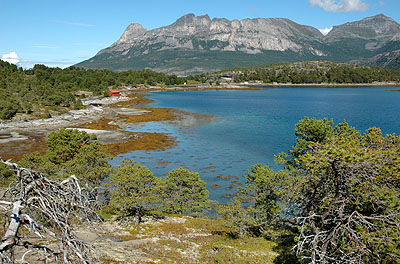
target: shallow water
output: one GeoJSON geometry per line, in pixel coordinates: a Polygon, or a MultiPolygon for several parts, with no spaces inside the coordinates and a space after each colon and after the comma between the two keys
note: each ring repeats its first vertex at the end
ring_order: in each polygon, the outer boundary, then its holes
{"type": "Polygon", "coordinates": [[[283,87],[281,88],[264,88],[260,90],[227,90],[205,91],[156,92],[148,94],[156,101],[149,107],[164,107],[175,108],[190,112],[217,115],[210,119],[190,117],[178,122],[153,122],[130,125],[127,130],[137,132],[158,132],[167,133],[175,137],[178,142],[176,146],[165,151],[135,151],[117,156],[111,163],[117,166],[124,158],[131,158],[147,166],[157,176],[165,176],[171,169],[182,167],[199,172],[201,178],[206,181],[210,194],[210,198],[225,203],[229,196],[237,191],[240,184],[244,182],[243,174],[254,164],[261,163],[276,169],[281,167],[273,162],[274,154],[289,150],[295,141],[294,128],[296,123],[305,116],[319,118],[328,117],[338,123],[344,120],[361,131],[373,126],[380,127],[384,133],[400,133],[400,92],[383,91],[397,88],[374,87],[340,88],[299,88],[283,87]]]}

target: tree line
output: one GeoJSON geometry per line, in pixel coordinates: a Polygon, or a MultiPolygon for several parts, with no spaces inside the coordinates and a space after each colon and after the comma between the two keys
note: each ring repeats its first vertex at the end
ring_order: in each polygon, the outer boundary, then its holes
{"type": "Polygon", "coordinates": [[[48,67],[44,65],[36,65],[31,69],[25,70],[7,62],[0,60],[0,119],[11,119],[17,112],[29,114],[46,110],[61,111],[62,108],[79,108],[82,106],[79,100],[83,95],[79,96],[75,93],[78,91],[87,91],[97,95],[103,95],[109,87],[145,85],[177,85],[185,83],[185,79],[179,78],[175,75],[167,75],[163,73],[158,73],[150,70],[146,70],[119,72],[115,72],[108,70],[88,70],[72,66],[64,69],[48,67]]]}
{"type": "MultiPolygon", "coordinates": [[[[373,67],[369,67],[346,63],[336,63],[325,61],[311,61],[307,62],[289,63],[266,66],[261,66],[249,68],[240,68],[221,72],[216,74],[217,76],[230,75],[234,76],[234,82],[256,81],[260,81],[264,83],[282,83],[305,84],[319,84],[323,83],[344,84],[354,84],[380,82],[400,82],[400,71],[373,67]]],[[[201,78],[199,76],[195,78],[201,78]]]]}

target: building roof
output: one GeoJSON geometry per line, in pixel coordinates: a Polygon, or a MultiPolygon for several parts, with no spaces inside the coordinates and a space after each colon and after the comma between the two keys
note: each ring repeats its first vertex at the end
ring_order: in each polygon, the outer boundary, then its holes
{"type": "Polygon", "coordinates": [[[109,89],[109,91],[108,89],[109,93],[119,93],[120,91],[116,89],[109,89]]]}

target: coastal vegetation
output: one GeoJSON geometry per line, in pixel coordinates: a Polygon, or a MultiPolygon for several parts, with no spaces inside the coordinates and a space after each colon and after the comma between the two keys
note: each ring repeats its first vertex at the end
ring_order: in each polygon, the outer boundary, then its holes
{"type": "MultiPolygon", "coordinates": [[[[189,229],[199,225],[219,236],[209,240],[190,240],[208,252],[206,262],[220,261],[225,262],[245,261],[242,256],[228,250],[224,245],[233,245],[237,249],[241,243],[248,243],[244,248],[250,252],[253,243],[262,254],[257,255],[261,258],[256,260],[255,256],[247,255],[247,261],[275,263],[397,263],[400,259],[399,239],[400,227],[400,137],[393,135],[383,136],[379,128],[370,128],[364,134],[344,122],[335,125],[332,120],[325,119],[319,120],[307,117],[297,123],[295,131],[298,140],[290,151],[276,155],[276,160],[284,165],[284,169],[275,172],[265,165],[257,164],[250,168],[245,178],[245,184],[228,204],[215,206],[222,218],[215,219],[183,220],[187,224],[163,224],[157,228],[187,233],[189,229]],[[211,254],[206,245],[219,248],[220,254],[211,254]]],[[[20,166],[31,168],[55,181],[68,179],[73,173],[81,184],[83,194],[96,203],[92,205],[107,219],[112,215],[119,215],[124,218],[133,216],[136,224],[130,227],[132,235],[140,237],[154,235],[153,228],[143,219],[154,214],[161,216],[174,213],[198,216],[210,209],[211,203],[208,199],[208,192],[198,174],[183,168],[173,170],[164,178],[155,177],[149,169],[131,160],[126,160],[116,169],[107,164],[108,157],[94,136],[78,130],[63,129],[50,134],[47,143],[49,147],[45,154],[29,154],[19,162],[20,166]]],[[[2,178],[7,177],[7,183],[17,184],[15,170],[7,170],[6,162],[1,168],[2,178]]],[[[168,240],[163,243],[178,251],[185,243],[177,245],[168,240]]],[[[156,255],[163,254],[157,250],[156,255]]]]}
{"type": "Polygon", "coordinates": [[[294,227],[294,248],[300,261],[306,263],[397,263],[400,259],[399,237],[400,227],[400,198],[399,194],[400,166],[400,137],[393,135],[382,136],[380,129],[371,127],[363,134],[344,122],[334,126],[332,120],[325,119],[320,120],[305,118],[296,125],[297,142],[289,152],[276,155],[277,160],[285,165],[285,169],[275,173],[266,166],[257,165],[248,172],[246,185],[241,191],[241,195],[225,207],[222,213],[241,230],[248,230],[268,234],[274,229],[270,226],[281,226],[294,227]]]}
{"type": "MultiPolygon", "coordinates": [[[[15,228],[11,212],[23,203],[25,208],[20,214],[25,219],[21,224],[34,232],[40,226],[40,232],[50,228],[68,235],[60,241],[72,241],[76,238],[71,234],[72,223],[77,224],[87,221],[97,221],[102,217],[115,225],[132,218],[122,234],[112,234],[116,239],[133,240],[163,235],[172,236],[175,240],[158,237],[142,247],[143,252],[163,260],[167,251],[171,262],[194,260],[179,254],[187,251],[201,262],[238,263],[396,263],[400,261],[399,237],[400,231],[400,137],[393,135],[383,136],[379,128],[371,128],[362,133],[345,122],[334,125],[333,120],[305,118],[296,125],[297,142],[290,151],[276,155],[276,159],[284,168],[276,172],[264,164],[256,164],[249,169],[243,180],[244,184],[226,205],[209,200],[209,193],[200,175],[185,168],[177,168],[160,177],[134,160],[125,160],[116,168],[108,163],[111,157],[125,148],[118,143],[105,146],[99,143],[97,136],[73,129],[60,129],[47,135],[45,151],[26,154],[18,163],[0,161],[0,183],[6,190],[1,202],[3,219],[0,224],[15,228]],[[49,202],[39,206],[31,201],[62,199],[54,208],[49,202]],[[218,215],[216,219],[199,218],[208,215],[218,215]],[[87,212],[82,211],[83,206],[89,208],[87,212]],[[25,192],[21,186],[30,188],[25,192]],[[61,211],[52,215],[52,210],[61,211]]],[[[172,84],[156,73],[147,70],[137,72],[115,73],[107,71],[70,68],[62,70],[39,65],[30,70],[24,70],[7,63],[0,62],[5,75],[1,75],[0,90],[7,97],[1,97],[0,111],[4,118],[10,118],[20,111],[30,114],[81,108],[79,101],[85,93],[75,93],[83,90],[102,97],[107,88],[123,85],[151,85],[146,80],[153,78],[157,84],[172,84]],[[90,78],[97,79],[92,84],[83,88],[82,83],[90,78]],[[33,102],[30,112],[25,111],[24,102],[33,102]],[[143,80],[132,82],[128,78],[141,75],[143,80]],[[48,94],[62,96],[62,102],[48,94]],[[47,93],[43,87],[50,87],[47,93]],[[36,95],[42,89],[43,94],[36,95]]],[[[395,71],[318,61],[276,65],[186,77],[189,82],[201,84],[209,82],[219,84],[231,76],[237,82],[251,81],[286,83],[299,80],[303,83],[399,82],[399,72],[395,71]]],[[[142,115],[121,116],[121,120],[128,123],[179,119],[184,113],[176,110],[159,108],[136,108],[148,112],[142,115]]],[[[0,247],[0,258],[6,262],[13,258],[12,248],[21,246],[11,236],[25,238],[35,250],[51,252],[41,242],[36,244],[19,228],[14,234],[0,232],[8,246],[0,247]]],[[[141,144],[150,141],[154,149],[162,149],[175,143],[166,135],[158,140],[145,134],[138,136],[133,134],[127,145],[141,144]]],[[[90,261],[89,247],[83,244],[72,246],[66,242],[62,246],[71,261],[90,261]]],[[[92,129],[118,129],[110,119],[104,118],[80,127],[92,129]]],[[[142,97],[132,97],[132,101],[120,102],[115,107],[127,107],[135,102],[142,103],[150,100],[142,97]]],[[[113,259],[103,259],[103,263],[115,263],[113,259]]],[[[186,79],[177,78],[179,83],[186,79]]]]}
{"type": "Polygon", "coordinates": [[[65,69],[55,68],[51,68],[44,65],[36,65],[31,69],[26,70],[4,61],[0,61],[0,119],[10,119],[18,113],[22,113],[39,117],[49,117],[53,113],[61,113],[71,109],[78,109],[82,108],[82,103],[80,99],[85,97],[89,94],[97,96],[107,95],[107,89],[111,87],[117,88],[124,86],[153,85],[174,85],[183,84],[185,80],[174,75],[167,75],[163,73],[158,73],[150,70],[128,71],[119,73],[108,70],[86,70],[81,68],[71,67],[65,69]]]}
{"type": "MultiPolygon", "coordinates": [[[[243,82],[260,82],[268,84],[276,83],[307,84],[362,84],[400,82],[400,71],[380,68],[363,66],[351,63],[336,63],[328,61],[303,61],[305,62],[284,63],[246,68],[237,68],[223,71],[210,75],[209,78],[218,79],[225,77],[233,78],[233,81],[238,83],[243,82]]],[[[206,76],[199,75],[197,76],[189,76],[188,79],[200,80],[206,76]]]]}
{"type": "Polygon", "coordinates": [[[202,74],[183,78],[147,70],[116,72],[108,70],[87,70],[73,66],[65,69],[47,67],[43,65],[36,65],[31,69],[25,70],[7,62],[0,61],[0,119],[12,119],[17,113],[24,114],[24,118],[45,118],[55,114],[63,113],[72,109],[80,109],[84,107],[81,100],[88,96],[108,96],[107,89],[127,86],[131,87],[149,85],[182,85],[186,83],[197,84],[214,83],[218,86],[222,83],[226,83],[226,76],[230,80],[237,83],[248,82],[259,82],[269,84],[349,84],[361,84],[400,82],[400,71],[380,68],[362,66],[349,63],[335,63],[327,61],[311,61],[291,63],[285,63],[247,68],[237,68],[210,74],[202,74]]]}

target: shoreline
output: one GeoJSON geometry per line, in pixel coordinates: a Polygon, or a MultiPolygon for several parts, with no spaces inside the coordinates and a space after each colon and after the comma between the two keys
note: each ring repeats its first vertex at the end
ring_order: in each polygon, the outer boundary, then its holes
{"type": "Polygon", "coordinates": [[[0,158],[7,159],[19,160],[24,154],[37,151],[43,154],[47,148],[45,141],[48,134],[61,128],[74,129],[96,134],[100,143],[106,146],[107,152],[114,156],[136,150],[159,151],[172,147],[177,143],[175,138],[165,133],[131,132],[125,129],[131,124],[145,122],[156,122],[180,120],[190,117],[203,116],[200,114],[190,113],[171,108],[152,108],[145,105],[154,101],[146,97],[147,92],[152,91],[159,91],[166,90],[154,87],[135,90],[125,90],[120,98],[112,98],[94,99],[90,102],[86,102],[87,108],[82,110],[71,110],[64,114],[45,119],[41,119],[25,121],[19,120],[0,123],[0,158]],[[91,105],[92,102],[95,106],[91,105]]]}
{"type": "Polygon", "coordinates": [[[355,84],[349,83],[323,83],[301,84],[279,83],[249,83],[247,84],[241,83],[237,85],[239,85],[255,87],[400,87],[400,83],[359,83],[355,84]]]}
{"type": "MultiPolygon", "coordinates": [[[[166,87],[156,86],[120,89],[123,95],[119,98],[107,97],[102,99],[96,98],[85,100],[86,109],[78,110],[71,110],[66,113],[49,118],[24,121],[20,120],[12,121],[0,121],[0,155],[4,158],[14,158],[19,159],[23,154],[34,151],[44,152],[47,147],[45,141],[47,134],[60,128],[83,129],[96,134],[101,144],[107,145],[113,156],[135,150],[134,145],[140,145],[140,150],[147,150],[145,145],[147,141],[149,151],[157,149],[154,144],[149,144],[153,141],[163,143],[158,150],[169,148],[176,143],[174,139],[163,133],[156,135],[138,132],[130,132],[125,130],[130,123],[145,122],[153,122],[176,120],[183,116],[196,115],[195,113],[185,113],[173,108],[162,109],[147,107],[153,100],[146,97],[147,92],[219,90],[259,90],[263,87],[399,87],[400,84],[396,83],[352,84],[257,84],[251,83],[234,85],[223,83],[219,86],[202,85],[196,86],[182,86],[166,87]]],[[[387,91],[400,91],[400,89],[396,89],[387,91]]]]}

